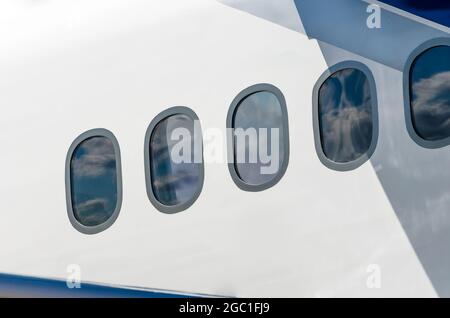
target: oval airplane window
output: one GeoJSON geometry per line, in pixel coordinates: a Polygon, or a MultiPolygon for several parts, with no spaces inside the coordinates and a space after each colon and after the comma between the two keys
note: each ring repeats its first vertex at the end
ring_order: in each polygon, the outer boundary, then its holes
{"type": "Polygon", "coordinates": [[[118,216],[121,204],[122,193],[121,186],[120,153],[118,144],[113,134],[107,130],[101,129],[96,129],[87,132],[78,137],[74,142],[69,150],[66,167],[66,175],[67,201],[69,218],[76,229],[86,234],[94,234],[102,231],[112,225],[118,216]]]}
{"type": "Polygon", "coordinates": [[[425,146],[440,147],[450,144],[450,45],[439,45],[427,49],[419,54],[412,62],[409,73],[409,111],[411,114],[411,123],[415,133],[422,141],[418,141],[425,146]]]}
{"type": "Polygon", "coordinates": [[[202,189],[204,177],[203,156],[203,144],[201,128],[197,115],[187,107],[173,107],[159,114],[151,123],[147,131],[145,146],[145,158],[147,189],[148,196],[153,205],[160,211],[164,213],[176,213],[187,209],[196,201],[202,189]]]}
{"type": "Polygon", "coordinates": [[[259,84],[246,89],[237,96],[230,107],[227,120],[227,126],[231,131],[230,141],[229,169],[232,177],[237,186],[246,191],[262,191],[275,185],[283,176],[287,168],[289,157],[289,135],[287,109],[284,97],[280,90],[270,84],[259,84]]]}
{"type": "Polygon", "coordinates": [[[315,118],[315,129],[316,147],[319,157],[324,164],[332,169],[345,171],[355,169],[369,159],[375,149],[378,132],[378,121],[375,82],[368,68],[358,62],[348,62],[337,65],[325,73],[316,85],[314,97],[316,103],[314,112],[315,118]]]}

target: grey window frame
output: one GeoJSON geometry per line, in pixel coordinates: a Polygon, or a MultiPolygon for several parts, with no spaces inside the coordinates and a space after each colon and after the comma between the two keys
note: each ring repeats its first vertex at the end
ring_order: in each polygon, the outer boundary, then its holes
{"type": "Polygon", "coordinates": [[[421,137],[417,132],[413,122],[413,112],[411,102],[411,94],[412,92],[410,78],[413,65],[417,58],[427,51],[436,47],[443,46],[450,46],[450,38],[436,38],[425,42],[419,46],[412,52],[408,58],[404,68],[403,75],[404,104],[404,109],[406,125],[408,133],[415,143],[422,147],[429,149],[433,149],[442,148],[450,145],[450,137],[440,140],[427,140],[421,137]]]}
{"type": "Polygon", "coordinates": [[[152,120],[147,129],[145,137],[144,148],[144,161],[146,189],[148,198],[154,207],[160,212],[167,214],[175,214],[186,210],[192,206],[198,199],[202,191],[204,183],[204,170],[203,147],[203,133],[201,134],[202,148],[202,159],[199,179],[200,177],[200,185],[192,198],[186,202],[172,206],[164,205],[158,200],[154,194],[152,185],[151,168],[150,144],[152,135],[156,127],[160,122],[169,117],[175,115],[185,115],[191,117],[194,121],[198,121],[200,123],[199,117],[197,115],[191,108],[183,106],[176,106],[165,110],[160,113],[152,120]]]}
{"type": "Polygon", "coordinates": [[[232,179],[238,188],[244,191],[251,192],[258,192],[266,190],[276,185],[283,177],[288,167],[289,163],[290,152],[289,145],[289,122],[287,106],[285,98],[280,89],[271,84],[263,83],[250,86],[239,93],[232,102],[229,108],[226,121],[227,135],[228,170],[232,179]],[[252,185],[247,183],[240,178],[235,166],[234,160],[235,138],[232,137],[234,115],[242,101],[251,95],[260,92],[269,92],[275,95],[280,104],[282,114],[283,132],[284,159],[276,176],[266,183],[259,185],[252,185]]]}
{"type": "Polygon", "coordinates": [[[123,194],[122,185],[121,157],[119,144],[113,133],[106,129],[100,128],[96,128],[85,132],[78,136],[72,143],[67,153],[65,168],[65,176],[66,198],[67,211],[70,222],[75,229],[84,234],[91,235],[99,233],[104,231],[113,225],[119,216],[122,204],[122,198],[123,194]],[[94,226],[87,226],[80,223],[76,218],[74,214],[72,202],[71,175],[71,162],[73,154],[77,147],[84,141],[94,137],[104,137],[109,139],[112,143],[115,151],[117,186],[117,197],[116,208],[108,220],[101,224],[94,226]]]}
{"type": "Polygon", "coordinates": [[[316,152],[319,159],[324,165],[330,169],[343,172],[357,169],[371,158],[377,146],[379,133],[379,125],[378,104],[376,83],[372,73],[366,65],[360,62],[354,61],[343,61],[332,66],[321,75],[314,87],[313,94],[313,112],[313,126],[316,152]],[[345,163],[336,162],[328,158],[325,154],[323,150],[320,130],[319,97],[320,90],[324,83],[334,74],[345,69],[355,69],[364,73],[369,81],[372,104],[372,119],[373,123],[371,144],[365,154],[353,161],[345,163]]]}

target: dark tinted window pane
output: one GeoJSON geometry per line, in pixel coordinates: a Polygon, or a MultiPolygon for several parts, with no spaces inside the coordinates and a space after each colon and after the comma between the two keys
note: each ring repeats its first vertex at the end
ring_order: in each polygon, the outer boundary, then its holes
{"type": "Polygon", "coordinates": [[[444,139],[450,136],[450,47],[446,46],[439,46],[426,51],[417,58],[412,66],[410,75],[411,103],[413,125],[418,135],[424,139],[434,141],[444,139]]]}
{"type": "Polygon", "coordinates": [[[201,132],[194,133],[194,119],[187,115],[183,114],[177,114],[166,118],[159,123],[152,132],[150,143],[150,167],[152,188],[155,198],[162,204],[168,206],[173,206],[185,203],[193,199],[200,189],[202,185],[201,174],[202,176],[202,141],[201,132]],[[184,151],[189,151],[189,153],[184,153],[184,151]],[[176,154],[177,158],[173,157],[176,154]]]}
{"type": "Polygon", "coordinates": [[[250,95],[240,102],[235,111],[233,120],[234,136],[234,159],[236,172],[242,181],[250,185],[262,185],[270,181],[276,177],[285,159],[284,138],[283,120],[283,111],[280,102],[274,93],[262,91],[250,95]],[[266,158],[262,158],[260,154],[263,154],[266,158]],[[261,145],[265,148],[261,150],[261,145]]]}
{"type": "Polygon", "coordinates": [[[87,139],[80,143],[73,153],[70,166],[71,178],[71,188],[72,206],[75,218],[83,225],[88,226],[97,226],[107,221],[115,211],[117,203],[117,181],[116,156],[113,144],[107,137],[98,136],[87,139]]]}
{"type": "Polygon", "coordinates": [[[368,151],[371,145],[373,132],[372,101],[369,82],[366,76],[362,71],[354,69],[345,69],[335,73],[328,78],[321,87],[319,91],[319,119],[321,142],[323,151],[326,157],[334,162],[343,163],[347,163],[356,160],[368,151]]]}

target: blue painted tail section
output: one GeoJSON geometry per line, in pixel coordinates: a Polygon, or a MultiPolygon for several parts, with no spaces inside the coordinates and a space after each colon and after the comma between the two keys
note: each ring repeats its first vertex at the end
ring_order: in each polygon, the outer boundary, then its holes
{"type": "Polygon", "coordinates": [[[381,2],[391,5],[415,15],[419,16],[434,22],[450,27],[450,1],[446,0],[381,0],[381,2]]]}
{"type": "Polygon", "coordinates": [[[362,1],[348,0],[331,1],[327,0],[294,0],[307,35],[311,38],[324,42],[396,69],[402,71],[409,56],[413,50],[423,43],[431,39],[449,36],[447,33],[424,24],[386,10],[382,14],[382,27],[378,29],[372,29],[367,26],[367,20],[369,16],[367,9],[367,3],[362,1]]]}

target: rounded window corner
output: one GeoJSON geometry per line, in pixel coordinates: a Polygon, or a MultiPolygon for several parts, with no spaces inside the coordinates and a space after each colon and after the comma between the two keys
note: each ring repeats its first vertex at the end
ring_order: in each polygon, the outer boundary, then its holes
{"type": "MultiPolygon", "coordinates": [[[[288,111],[285,97],[281,90],[277,87],[268,83],[260,83],[248,87],[240,92],[233,100],[229,108],[226,121],[227,135],[227,146],[228,170],[233,181],[240,190],[248,192],[261,192],[271,188],[278,184],[285,174],[288,168],[290,152],[289,131],[289,124],[288,111]],[[264,127],[257,122],[254,122],[254,128],[259,132],[261,128],[278,128],[281,134],[279,144],[282,149],[282,159],[278,166],[277,170],[270,179],[259,183],[246,181],[240,174],[237,167],[236,158],[236,151],[235,128],[247,129],[244,127],[236,127],[235,123],[236,115],[241,105],[249,98],[259,93],[270,94],[274,96],[277,102],[280,120],[277,127],[264,127]]],[[[260,137],[258,133],[257,137],[258,141],[260,137]]],[[[256,101],[255,108],[258,108],[256,101]]],[[[270,115],[266,118],[270,120],[270,115]]],[[[259,152],[259,142],[258,144],[258,154],[259,152]]]]}
{"type": "Polygon", "coordinates": [[[89,130],[79,135],[72,143],[67,153],[65,168],[66,206],[69,220],[72,226],[80,233],[90,235],[101,233],[113,225],[119,216],[122,204],[122,180],[120,146],[114,134],[109,130],[102,128],[89,130]],[[95,188],[89,185],[99,181],[105,185],[102,189],[103,193],[96,192],[95,188]],[[89,155],[93,150],[98,152],[94,155],[89,155]]]}
{"type": "MultiPolygon", "coordinates": [[[[344,61],[332,66],[323,73],[315,84],[313,91],[313,119],[314,141],[317,156],[323,165],[332,170],[342,172],[346,172],[354,170],[360,167],[365,163],[370,160],[376,149],[378,143],[379,133],[379,126],[378,103],[376,82],[372,72],[369,67],[362,63],[357,61],[344,61]],[[338,100],[333,102],[337,105],[328,111],[331,113],[322,114],[321,100],[321,91],[326,83],[342,73],[344,77],[343,72],[348,72],[348,77],[359,76],[360,80],[364,74],[363,82],[367,80],[368,90],[363,85],[360,89],[361,96],[355,97],[355,100],[365,101],[371,105],[365,106],[366,120],[369,118],[371,122],[366,122],[366,126],[370,127],[371,133],[366,135],[366,138],[359,138],[364,140],[364,146],[354,147],[348,147],[353,149],[353,155],[339,156],[339,152],[345,152],[341,149],[333,151],[335,159],[324,150],[325,136],[323,132],[325,124],[323,124],[322,117],[331,114],[336,122],[342,120],[339,116],[340,112],[335,108],[340,108],[338,100]],[[365,149],[363,151],[354,151],[355,148],[365,149]],[[363,99],[363,94],[367,95],[363,99]],[[371,101],[367,102],[368,97],[371,101]]],[[[342,132],[334,132],[333,137],[339,136],[340,140],[344,140],[347,144],[355,139],[349,135],[345,136],[342,132]]],[[[362,102],[353,106],[354,109],[361,108],[362,102]]],[[[339,86],[348,85],[340,80],[339,86]]],[[[345,91],[345,87],[338,87],[342,92],[345,91]]],[[[339,94],[331,91],[328,95],[339,94]]],[[[333,145],[330,141],[328,144],[333,145]]]]}
{"type": "Polygon", "coordinates": [[[279,172],[276,177],[269,182],[259,185],[254,185],[244,182],[236,172],[233,162],[228,164],[228,169],[232,179],[235,185],[241,190],[247,192],[262,192],[271,188],[277,185],[283,178],[288,168],[289,164],[288,161],[279,172]]]}
{"type": "MultiPolygon", "coordinates": [[[[411,139],[419,146],[428,149],[437,149],[446,147],[450,145],[450,124],[437,130],[436,125],[429,121],[436,120],[442,120],[442,118],[436,118],[436,116],[431,116],[431,111],[427,114],[424,106],[429,106],[424,100],[432,104],[433,93],[438,94],[444,91],[436,91],[429,84],[427,88],[427,83],[431,83],[438,84],[450,81],[450,37],[442,37],[429,40],[418,46],[409,56],[405,64],[403,71],[404,112],[407,131],[411,139]],[[419,86],[420,91],[429,93],[428,99],[418,96],[415,92],[415,85],[419,86]],[[441,70],[437,70],[436,63],[442,62],[440,66],[441,70]],[[447,73],[448,77],[443,78],[443,73],[447,73]],[[438,55],[442,56],[440,62],[438,55]],[[430,63],[427,68],[427,63],[430,63]]],[[[446,115],[444,120],[449,121],[446,115]]],[[[449,103],[445,107],[450,108],[449,103]]],[[[444,87],[447,93],[448,88],[444,87]]]]}
{"type": "Polygon", "coordinates": [[[200,118],[197,115],[191,108],[184,106],[176,106],[167,109],[158,114],[150,123],[145,134],[144,151],[145,180],[147,197],[151,203],[159,212],[170,215],[179,213],[188,210],[199,198],[203,189],[204,179],[203,140],[200,118]],[[166,136],[166,140],[161,140],[163,146],[161,151],[165,152],[165,158],[158,159],[157,153],[152,145],[156,134],[159,134],[159,138],[164,139],[159,132],[164,130],[166,135],[169,130],[173,130],[178,128],[187,129],[191,134],[193,144],[192,149],[193,160],[189,162],[174,163],[170,155],[171,151],[166,136]],[[167,172],[175,181],[166,185],[167,189],[154,190],[158,185],[158,179],[164,178],[164,175],[154,175],[157,170],[154,165],[159,162],[165,165],[184,165],[185,169],[190,171],[191,180],[191,185],[195,188],[184,186],[184,190],[180,190],[183,185],[177,183],[176,178],[183,178],[176,172],[167,172]],[[158,193],[173,191],[173,195],[158,198],[158,193]],[[177,196],[177,191],[190,192],[180,199],[181,194],[177,196]],[[181,120],[182,118],[187,119],[188,123],[177,123],[176,120],[181,120]],[[171,126],[172,128],[166,126],[163,130],[159,125],[166,124],[171,126]],[[172,123],[167,122],[172,119],[172,123]]]}

